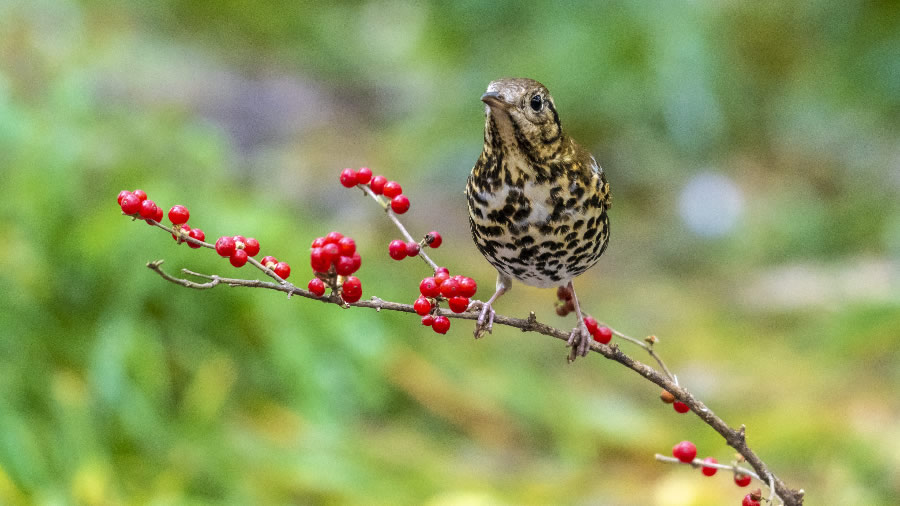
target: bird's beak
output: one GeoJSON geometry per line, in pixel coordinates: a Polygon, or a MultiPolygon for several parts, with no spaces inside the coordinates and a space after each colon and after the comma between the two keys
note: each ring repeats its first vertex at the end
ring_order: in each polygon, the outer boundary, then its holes
{"type": "Polygon", "coordinates": [[[494,107],[506,107],[510,104],[504,99],[505,97],[498,92],[492,92],[485,92],[481,98],[481,100],[489,106],[494,107]]]}

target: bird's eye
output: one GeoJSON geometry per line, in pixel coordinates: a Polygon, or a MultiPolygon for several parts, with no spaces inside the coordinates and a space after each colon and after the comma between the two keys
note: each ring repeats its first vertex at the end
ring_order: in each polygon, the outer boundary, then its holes
{"type": "Polygon", "coordinates": [[[542,109],[543,103],[542,97],[539,95],[534,95],[530,101],[530,105],[533,111],[538,112],[542,109]]]}

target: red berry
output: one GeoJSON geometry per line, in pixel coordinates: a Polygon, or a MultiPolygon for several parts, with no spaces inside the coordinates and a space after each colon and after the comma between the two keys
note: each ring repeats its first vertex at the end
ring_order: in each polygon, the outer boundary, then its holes
{"type": "Polygon", "coordinates": [[[258,241],[254,238],[247,238],[244,242],[244,249],[250,257],[254,257],[259,253],[260,249],[260,245],[258,241]]]}
{"type": "Polygon", "coordinates": [[[459,285],[459,294],[464,297],[473,297],[477,290],[477,285],[475,281],[471,278],[467,277],[463,277],[458,281],[459,285]]]}
{"type": "Polygon", "coordinates": [[[140,207],[139,212],[141,218],[146,219],[151,219],[156,216],[157,208],[156,204],[151,200],[143,200],[140,207]]]}
{"type": "Polygon", "coordinates": [[[677,413],[686,413],[690,411],[690,407],[686,404],[676,400],[676,401],[673,402],[673,407],[677,413]]]}
{"type": "Polygon", "coordinates": [[[400,184],[395,181],[389,181],[383,185],[383,194],[388,198],[392,199],[402,193],[402,188],[400,184]]]}
{"type": "Polygon", "coordinates": [[[406,258],[407,254],[406,244],[400,240],[394,240],[389,243],[389,254],[391,258],[398,261],[406,258]]]}
{"type": "Polygon", "coordinates": [[[236,249],[230,257],[230,262],[233,266],[237,267],[241,267],[246,264],[249,257],[244,249],[236,249]]]}
{"type": "Polygon", "coordinates": [[[283,279],[287,279],[290,275],[291,269],[288,263],[284,262],[278,262],[273,269],[276,275],[283,279]]]}
{"type": "Polygon", "coordinates": [[[325,245],[325,237],[319,237],[315,239],[314,239],[312,243],[311,244],[311,248],[319,248],[325,245]]]}
{"type": "Polygon", "coordinates": [[[434,322],[434,317],[429,314],[422,317],[422,325],[427,326],[432,326],[434,322]]]}
{"type": "Polygon", "coordinates": [[[175,205],[169,210],[168,215],[171,222],[176,225],[182,224],[186,223],[189,219],[189,213],[188,209],[181,205],[175,205]]]}
{"type": "Polygon", "coordinates": [[[350,256],[340,256],[334,263],[337,274],[344,276],[347,276],[356,271],[353,258],[350,256]]]}
{"type": "MultiPolygon", "coordinates": [[[[703,466],[701,470],[705,476],[711,476],[715,475],[718,469],[714,467],[703,466]]],[[[703,459],[703,463],[710,463],[714,464],[718,463],[717,459],[712,457],[708,457],[703,459]]]]}
{"type": "Polygon", "coordinates": [[[339,248],[340,255],[345,256],[351,256],[356,250],[356,245],[354,240],[350,237],[345,236],[338,240],[337,244],[339,248]]]}
{"type": "Polygon", "coordinates": [[[319,272],[323,273],[328,272],[332,262],[327,261],[323,254],[323,248],[315,248],[311,250],[310,257],[310,264],[314,272],[319,272]]]}
{"type": "Polygon", "coordinates": [[[124,214],[129,215],[133,215],[137,213],[141,210],[142,202],[139,198],[132,193],[129,193],[121,197],[120,206],[124,214]]]}
{"type": "Polygon", "coordinates": [[[325,237],[325,244],[333,243],[336,244],[344,237],[341,233],[334,231],[328,233],[325,237]]]}
{"type": "Polygon", "coordinates": [[[605,344],[609,343],[612,337],[612,330],[608,327],[602,326],[597,328],[596,332],[592,334],[595,341],[600,343],[605,344]]]}
{"type": "Polygon", "coordinates": [[[403,214],[408,211],[410,205],[410,201],[406,196],[402,194],[392,198],[391,203],[391,208],[395,213],[399,214],[403,214]]]}
{"type": "Polygon", "coordinates": [[[263,266],[271,269],[274,265],[278,263],[278,260],[273,256],[265,256],[260,262],[263,266]]]}
{"type": "MultiPolygon", "coordinates": [[[[205,234],[202,230],[198,228],[193,228],[195,229],[190,230],[188,236],[199,241],[205,241],[205,234]]],[[[196,249],[202,246],[188,241],[188,246],[191,248],[196,249]]]]}
{"type": "Polygon", "coordinates": [[[351,257],[353,261],[353,268],[352,272],[354,272],[358,271],[361,265],[361,257],[358,251],[353,253],[351,257]]]}
{"type": "Polygon", "coordinates": [[[234,239],[237,248],[242,249],[244,248],[244,244],[247,240],[244,236],[240,235],[236,235],[232,237],[234,239]]]}
{"type": "Polygon", "coordinates": [[[318,278],[314,278],[309,281],[308,286],[308,290],[317,296],[321,297],[325,292],[325,287],[326,289],[324,282],[318,278]]]}
{"type": "Polygon", "coordinates": [[[449,273],[445,270],[441,270],[441,268],[439,268],[434,277],[434,279],[437,283],[439,287],[444,281],[445,281],[450,278],[449,273]]]}
{"type": "Polygon", "coordinates": [[[441,273],[441,272],[446,273],[449,277],[449,269],[445,267],[437,267],[437,268],[435,271],[436,274],[441,273]]]}
{"type": "Polygon", "coordinates": [[[424,297],[420,296],[415,302],[413,306],[416,313],[423,316],[429,313],[432,307],[431,303],[424,297]]]}
{"type": "Polygon", "coordinates": [[[451,310],[455,313],[460,313],[464,312],[468,308],[469,302],[469,298],[461,296],[454,296],[449,299],[449,306],[451,310]]]}
{"type": "Polygon", "coordinates": [[[434,331],[440,334],[446,334],[450,327],[450,320],[445,316],[436,316],[433,322],[432,327],[434,331]]]}
{"type": "Polygon", "coordinates": [[[453,297],[459,295],[459,283],[454,279],[450,278],[442,282],[440,286],[440,291],[443,296],[448,298],[453,297]]]}
{"type": "Polygon", "coordinates": [[[360,280],[356,277],[350,275],[344,282],[342,286],[342,297],[346,302],[351,303],[358,301],[361,297],[362,292],[360,280]]]}
{"type": "Polygon", "coordinates": [[[358,184],[365,184],[369,183],[372,177],[372,172],[368,167],[363,167],[358,170],[356,177],[358,184]]]}
{"type": "MultiPolygon", "coordinates": [[[[163,221],[164,212],[162,208],[158,206],[156,206],[156,210],[155,214],[152,218],[155,222],[159,223],[163,221]]],[[[151,221],[147,221],[148,224],[152,225],[151,221]]]]}
{"type": "Polygon", "coordinates": [[[691,463],[696,456],[697,450],[695,445],[689,441],[683,441],[673,446],[673,456],[682,462],[687,463],[691,463]]]}
{"type": "Polygon", "coordinates": [[[751,476],[744,474],[734,474],[734,483],[740,487],[748,486],[751,482],[751,476]]]}
{"type": "Polygon", "coordinates": [[[420,251],[420,247],[418,243],[414,242],[407,242],[406,245],[406,254],[410,257],[414,257],[418,255],[420,251]]]}
{"type": "Polygon", "coordinates": [[[440,234],[436,231],[432,231],[427,235],[431,237],[431,241],[427,244],[432,248],[438,248],[442,243],[442,238],[440,234]]]}
{"type": "Polygon", "coordinates": [[[339,247],[334,243],[329,243],[324,246],[321,249],[323,261],[324,261],[329,265],[337,261],[340,255],[339,251],[339,247]]]}
{"type": "MultiPolygon", "coordinates": [[[[752,494],[747,494],[743,499],[741,505],[742,506],[760,506],[760,502],[754,499],[751,495],[752,494]]],[[[749,481],[749,475],[748,478],[748,483],[749,481]]]]}
{"type": "Polygon", "coordinates": [[[184,224],[180,226],[173,227],[175,233],[172,234],[173,239],[180,242],[180,241],[184,236],[188,236],[192,228],[186,224],[184,224]]]}
{"type": "Polygon", "coordinates": [[[596,335],[598,328],[598,322],[592,317],[588,316],[584,318],[584,322],[586,327],[588,331],[592,336],[596,335]]]}
{"type": "Polygon", "coordinates": [[[340,174],[340,181],[342,185],[348,188],[354,187],[358,184],[357,173],[349,168],[345,168],[340,174]]]}
{"type": "Polygon", "coordinates": [[[148,196],[147,196],[146,192],[140,189],[135,189],[132,193],[136,196],[142,201],[146,200],[148,196]]]}
{"type": "Polygon", "coordinates": [[[436,297],[440,294],[440,290],[439,286],[436,281],[434,277],[425,277],[420,283],[420,292],[423,296],[432,298],[436,297]]]}
{"type": "Polygon", "coordinates": [[[117,197],[117,204],[121,206],[121,202],[124,196],[133,193],[126,190],[121,190],[123,191],[120,191],[117,197]]]}
{"type": "Polygon", "coordinates": [[[218,238],[215,244],[215,249],[218,254],[223,257],[230,257],[234,253],[236,249],[236,245],[234,239],[230,237],[225,236],[218,238]]]}
{"type": "Polygon", "coordinates": [[[377,195],[382,194],[385,185],[387,181],[384,176],[380,175],[373,177],[370,183],[370,187],[373,192],[377,195]]]}

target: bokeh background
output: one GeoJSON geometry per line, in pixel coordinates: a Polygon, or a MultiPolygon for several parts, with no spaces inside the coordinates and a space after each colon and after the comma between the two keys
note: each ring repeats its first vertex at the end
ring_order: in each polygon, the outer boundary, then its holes
{"type": "MultiPolygon", "coordinates": [[[[478,98],[490,80],[504,76],[528,76],[546,83],[556,99],[564,126],[597,156],[613,185],[612,240],[606,255],[577,284],[587,310],[631,335],[659,335],[661,352],[682,382],[732,425],[747,424],[750,444],[791,486],[806,488],[809,504],[896,504],[900,483],[900,9],[893,1],[747,2],[408,2],[0,0],[0,461],[0,504],[528,504],[737,505],[744,494],[725,473],[706,479],[698,471],[653,461],[683,438],[725,463],[734,455],[720,438],[692,415],[678,415],[657,400],[658,390],[629,370],[595,356],[566,366],[563,343],[507,329],[474,343],[470,323],[455,320],[446,337],[424,329],[413,315],[337,308],[261,290],[220,288],[202,293],[163,282],[143,265],[164,257],[165,267],[248,277],[209,251],[178,246],[161,231],[122,217],[114,201],[119,190],[141,188],[162,205],[185,204],[208,237],[239,233],[259,238],[264,251],[294,264],[292,280],[305,285],[309,241],[334,229],[355,237],[363,253],[363,295],[412,303],[425,270],[421,262],[389,260],[386,243],[399,235],[371,201],[338,185],[340,168],[366,166],[401,182],[413,205],[405,220],[414,234],[442,230],[445,245],[433,254],[439,263],[476,278],[486,298],[495,276],[469,240],[462,188],[481,147],[484,108],[478,98]]],[[[497,305],[502,313],[523,316],[530,310],[563,329],[573,322],[553,314],[554,291],[518,286],[497,305]]]]}

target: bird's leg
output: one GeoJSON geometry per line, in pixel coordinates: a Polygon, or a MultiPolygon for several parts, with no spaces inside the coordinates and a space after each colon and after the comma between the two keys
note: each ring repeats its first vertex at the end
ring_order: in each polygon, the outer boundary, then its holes
{"type": "Polygon", "coordinates": [[[512,281],[510,277],[498,272],[495,293],[490,297],[488,301],[482,304],[482,309],[474,330],[474,336],[477,339],[483,336],[485,332],[491,333],[495,312],[491,305],[504,293],[510,290],[512,281]]]}
{"type": "Polygon", "coordinates": [[[577,317],[577,322],[576,326],[572,331],[567,341],[567,346],[571,348],[568,361],[573,362],[577,356],[586,356],[590,348],[591,336],[586,327],[577,296],[574,289],[573,282],[569,280],[568,289],[571,293],[577,317]]]}

